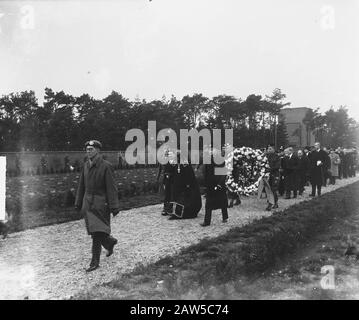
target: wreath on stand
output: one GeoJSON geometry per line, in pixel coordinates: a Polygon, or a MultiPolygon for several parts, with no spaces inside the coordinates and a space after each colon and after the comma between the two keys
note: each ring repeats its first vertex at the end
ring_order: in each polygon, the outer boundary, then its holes
{"type": "Polygon", "coordinates": [[[260,150],[247,147],[242,147],[240,148],[235,148],[230,154],[227,160],[228,164],[233,162],[233,166],[231,171],[228,175],[226,181],[226,185],[229,192],[247,196],[251,195],[258,191],[259,183],[263,176],[269,178],[269,165],[268,160],[264,153],[260,150]]]}

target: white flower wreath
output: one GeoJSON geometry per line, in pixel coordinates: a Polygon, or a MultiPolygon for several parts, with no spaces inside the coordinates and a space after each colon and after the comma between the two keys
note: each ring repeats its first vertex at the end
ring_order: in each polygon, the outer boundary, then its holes
{"type": "Polygon", "coordinates": [[[269,165],[268,160],[264,153],[260,150],[247,147],[234,148],[233,150],[227,159],[227,164],[231,163],[233,158],[233,168],[237,170],[236,178],[233,174],[233,170],[227,175],[226,184],[227,188],[230,192],[248,196],[254,193],[258,190],[259,183],[262,177],[269,177],[269,165]]]}

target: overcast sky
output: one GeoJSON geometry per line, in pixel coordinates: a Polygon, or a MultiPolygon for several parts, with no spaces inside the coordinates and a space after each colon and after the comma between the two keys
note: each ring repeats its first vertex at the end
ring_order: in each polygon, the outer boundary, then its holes
{"type": "Polygon", "coordinates": [[[359,25],[358,20],[359,0],[252,0],[248,1],[232,0],[185,0],[51,1],[0,1],[0,94],[33,89],[42,102],[45,86],[76,95],[87,93],[97,98],[103,98],[114,89],[133,101],[135,97],[150,99],[161,98],[164,94],[169,97],[173,94],[177,97],[198,92],[210,97],[220,94],[228,94],[245,99],[250,94],[270,94],[275,87],[281,88],[294,107],[320,107],[324,111],[331,106],[348,105],[351,115],[359,121],[359,25]]]}

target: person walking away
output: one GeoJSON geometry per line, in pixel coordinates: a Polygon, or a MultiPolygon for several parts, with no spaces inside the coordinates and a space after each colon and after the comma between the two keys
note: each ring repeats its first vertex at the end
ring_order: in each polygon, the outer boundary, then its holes
{"type": "Polygon", "coordinates": [[[340,159],[339,155],[336,153],[334,149],[331,149],[330,152],[330,156],[329,154],[331,164],[330,169],[330,184],[335,185],[336,179],[339,175],[339,171],[340,159]]]}
{"type": "Polygon", "coordinates": [[[315,142],[314,149],[310,154],[309,158],[310,172],[311,183],[312,187],[312,191],[310,195],[311,197],[315,197],[317,191],[318,196],[322,195],[321,194],[321,190],[323,182],[323,167],[325,167],[325,164],[327,160],[327,156],[325,152],[321,149],[321,146],[319,142],[315,142]]]}
{"type": "Polygon", "coordinates": [[[283,163],[284,176],[285,190],[286,194],[285,195],[285,199],[290,199],[292,190],[293,192],[293,198],[297,198],[297,176],[298,164],[298,160],[297,156],[293,154],[293,148],[290,147],[285,150],[285,155],[283,163]]]}
{"type": "Polygon", "coordinates": [[[118,193],[111,164],[102,158],[100,154],[100,150],[102,146],[100,142],[96,140],[91,140],[85,143],[87,157],[79,181],[75,202],[75,208],[81,211],[84,216],[87,232],[92,238],[92,257],[90,265],[86,271],[89,272],[96,270],[100,265],[101,245],[107,250],[107,256],[111,256],[115,245],[117,244],[117,240],[111,236],[111,224],[110,226],[111,212],[115,217],[119,211],[118,193]]]}

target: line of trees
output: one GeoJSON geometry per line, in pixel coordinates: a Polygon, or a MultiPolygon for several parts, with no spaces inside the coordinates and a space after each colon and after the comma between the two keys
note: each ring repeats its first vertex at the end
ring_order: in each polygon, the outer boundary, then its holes
{"type": "MultiPolygon", "coordinates": [[[[280,110],[291,103],[285,102],[286,96],[280,89],[275,89],[271,95],[263,97],[259,95],[251,94],[244,100],[228,95],[219,95],[210,99],[199,93],[184,96],[181,100],[172,95],[168,100],[165,96],[159,100],[147,101],[138,99],[131,101],[115,91],[103,99],[96,99],[87,94],[76,97],[62,91],[56,92],[49,88],[45,88],[44,104],[39,104],[34,91],[27,91],[5,95],[0,98],[0,150],[4,152],[11,151],[82,150],[85,140],[92,139],[97,139],[101,141],[105,150],[125,150],[129,143],[125,141],[125,134],[129,129],[137,128],[146,132],[148,121],[155,120],[157,129],[171,128],[177,132],[181,129],[223,128],[234,128],[234,144],[255,147],[261,147],[274,142],[276,131],[278,145],[287,145],[287,137],[285,129],[284,119],[280,117],[280,110]]],[[[315,109],[307,118],[307,125],[314,130],[323,119],[334,119],[327,126],[328,136],[338,127],[336,112],[344,113],[342,119],[346,124],[339,123],[344,128],[348,128],[346,122],[350,121],[351,127],[356,124],[348,116],[346,108],[342,108],[338,111],[331,110],[323,117],[315,109]]],[[[350,133],[346,139],[351,140],[350,133]]],[[[335,137],[340,134],[336,132],[335,137]]]]}

